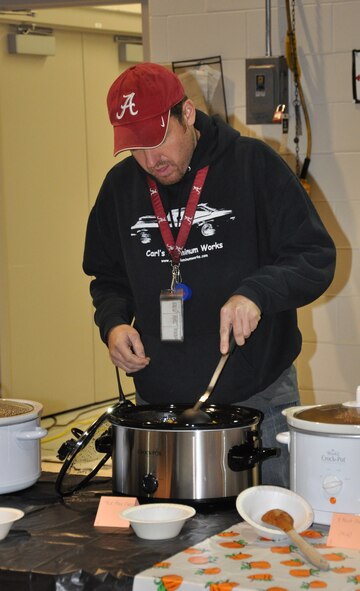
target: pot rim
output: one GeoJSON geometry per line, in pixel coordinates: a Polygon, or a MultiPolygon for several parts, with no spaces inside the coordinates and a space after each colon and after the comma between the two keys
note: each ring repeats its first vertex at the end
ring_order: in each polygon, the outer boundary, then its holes
{"type": "Polygon", "coordinates": [[[360,436],[360,425],[352,424],[320,423],[322,422],[306,420],[300,418],[295,415],[305,410],[310,409],[327,406],[328,405],[317,404],[319,405],[310,405],[289,407],[281,412],[286,418],[289,426],[314,434],[326,434],[347,435],[345,436],[353,435],[360,436]]]}
{"type": "Polygon", "coordinates": [[[209,404],[202,407],[203,410],[213,416],[216,420],[207,423],[177,422],[183,411],[189,409],[189,404],[170,403],[172,404],[150,405],[142,405],[123,408],[119,407],[119,415],[115,412],[109,415],[109,422],[115,427],[122,427],[137,430],[178,432],[181,431],[187,432],[192,431],[221,431],[233,429],[249,428],[257,425],[263,421],[263,413],[259,410],[250,407],[221,404],[209,404]],[[174,422],[161,420],[161,415],[170,417],[175,419],[174,422]],[[153,421],[146,417],[147,413],[154,413],[153,421]],[[155,420],[155,414],[159,414],[159,420],[155,420]],[[223,420],[218,419],[223,415],[225,416],[223,420]],[[142,415],[146,418],[142,420],[142,415]]]}
{"type": "Polygon", "coordinates": [[[28,422],[37,418],[40,417],[43,409],[43,405],[36,401],[26,399],[4,398],[0,398],[0,401],[26,404],[31,406],[34,408],[28,412],[12,416],[6,417],[0,417],[0,427],[5,426],[28,422]]]}

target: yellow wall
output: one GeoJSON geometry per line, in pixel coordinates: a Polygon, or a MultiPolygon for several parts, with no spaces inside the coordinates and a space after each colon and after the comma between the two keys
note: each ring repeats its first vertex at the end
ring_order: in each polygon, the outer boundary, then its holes
{"type": "MultiPolygon", "coordinates": [[[[46,414],[118,396],[115,372],[93,321],[93,311],[88,290],[89,279],[83,274],[81,266],[87,217],[106,171],[116,162],[112,156],[112,132],[106,109],[106,95],[111,82],[128,64],[119,63],[116,43],[112,34],[55,27],[56,55],[51,57],[8,54],[6,44],[8,23],[0,23],[0,279],[0,338],[1,396],[41,401],[46,414]]],[[[124,377],[125,391],[133,391],[132,381],[124,377]]]]}

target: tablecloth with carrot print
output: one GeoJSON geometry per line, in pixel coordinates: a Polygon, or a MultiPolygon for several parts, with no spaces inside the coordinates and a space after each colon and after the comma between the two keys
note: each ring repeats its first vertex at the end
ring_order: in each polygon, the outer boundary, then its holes
{"type": "Polygon", "coordinates": [[[245,523],[240,523],[196,545],[174,555],[135,576],[134,580],[133,591],[300,591],[318,589],[329,591],[360,591],[360,551],[326,546],[327,534],[315,525],[301,534],[318,549],[329,562],[330,570],[325,572],[313,567],[301,554],[297,547],[288,540],[277,542],[258,537],[252,527],[245,523]]]}

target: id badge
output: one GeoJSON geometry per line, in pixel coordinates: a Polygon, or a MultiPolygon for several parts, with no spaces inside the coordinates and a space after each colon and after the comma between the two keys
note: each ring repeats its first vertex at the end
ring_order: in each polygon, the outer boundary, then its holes
{"type": "Polygon", "coordinates": [[[161,340],[164,341],[177,341],[175,342],[183,341],[184,337],[184,325],[183,302],[183,294],[181,289],[175,292],[171,290],[161,291],[160,298],[160,312],[161,334],[161,340]]]}

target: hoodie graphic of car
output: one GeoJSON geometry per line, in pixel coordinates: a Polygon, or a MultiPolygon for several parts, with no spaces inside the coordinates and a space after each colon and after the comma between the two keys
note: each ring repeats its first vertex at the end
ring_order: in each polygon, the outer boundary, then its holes
{"type": "MultiPolygon", "coordinates": [[[[219,224],[219,218],[225,218],[225,221],[235,219],[232,215],[232,210],[220,209],[216,209],[204,203],[198,205],[193,221],[193,226],[197,227],[200,229],[202,236],[213,236],[216,232],[216,228],[219,224]]],[[[151,242],[151,230],[158,228],[157,220],[155,215],[146,215],[140,217],[136,223],[131,228],[131,236],[136,237],[137,235],[143,244],[147,244],[151,242]]],[[[179,210],[174,209],[167,213],[167,220],[171,228],[173,223],[171,220],[178,219],[180,224],[184,214],[185,209],[184,207],[179,210]]]]}

